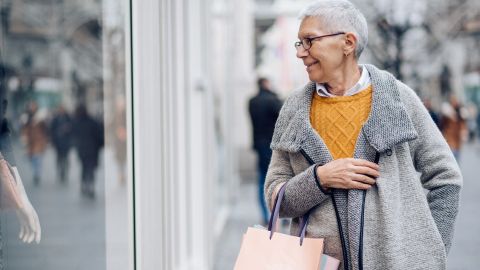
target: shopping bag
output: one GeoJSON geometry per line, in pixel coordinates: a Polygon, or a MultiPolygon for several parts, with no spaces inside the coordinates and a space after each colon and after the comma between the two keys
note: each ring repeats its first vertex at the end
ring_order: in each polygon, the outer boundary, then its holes
{"type": "Polygon", "coordinates": [[[323,249],[324,240],[320,238],[305,238],[305,230],[308,220],[308,216],[303,218],[300,236],[294,236],[275,232],[276,225],[279,216],[280,206],[285,190],[285,184],[280,190],[275,201],[274,210],[271,215],[268,230],[264,230],[256,228],[249,228],[244,236],[238,257],[235,266],[234,270],[315,270],[320,269],[320,262],[323,249]]]}
{"type": "Polygon", "coordinates": [[[339,268],[340,262],[339,260],[330,256],[323,254],[322,253],[321,257],[319,270],[336,270],[339,268]]]}

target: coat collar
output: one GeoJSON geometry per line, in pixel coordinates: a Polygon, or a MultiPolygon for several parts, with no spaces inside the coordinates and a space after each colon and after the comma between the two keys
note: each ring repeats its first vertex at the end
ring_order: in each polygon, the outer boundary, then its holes
{"type": "MultiPolygon", "coordinates": [[[[371,76],[373,92],[372,101],[372,108],[368,119],[361,130],[368,143],[378,152],[383,152],[396,144],[412,140],[417,138],[417,133],[403,103],[400,98],[400,90],[396,79],[390,73],[378,69],[372,65],[365,65],[371,76]]],[[[311,155],[315,157],[315,162],[321,163],[330,161],[332,158],[325,144],[310,124],[310,110],[313,94],[315,90],[315,83],[310,82],[302,90],[294,92],[284,105],[276,124],[271,146],[275,150],[281,150],[291,152],[297,152],[302,149],[311,155]]]]}

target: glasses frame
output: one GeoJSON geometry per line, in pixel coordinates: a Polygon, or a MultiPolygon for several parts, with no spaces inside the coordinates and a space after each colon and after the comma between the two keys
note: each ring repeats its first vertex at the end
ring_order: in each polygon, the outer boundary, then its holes
{"type": "Polygon", "coordinates": [[[300,47],[300,46],[304,48],[305,50],[309,50],[312,46],[312,41],[314,41],[314,40],[326,37],[336,36],[337,35],[346,34],[346,32],[335,32],[337,33],[323,35],[319,36],[312,37],[306,38],[303,39],[294,43],[295,48],[298,50],[300,47]],[[305,46],[305,41],[309,41],[308,42],[309,45],[307,49],[305,46]]]}

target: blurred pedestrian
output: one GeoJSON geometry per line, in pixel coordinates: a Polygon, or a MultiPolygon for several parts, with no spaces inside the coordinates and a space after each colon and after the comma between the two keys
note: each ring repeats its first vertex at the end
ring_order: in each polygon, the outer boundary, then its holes
{"type": "Polygon", "coordinates": [[[257,84],[259,91],[249,102],[249,111],[252,123],[253,131],[253,147],[257,154],[258,158],[258,199],[260,204],[263,224],[267,224],[268,220],[268,211],[264,197],[264,187],[265,179],[272,152],[271,153],[270,145],[274,130],[276,120],[282,105],[281,101],[271,88],[270,81],[265,78],[259,78],[257,84]]]}
{"type": "Polygon", "coordinates": [[[124,97],[119,97],[116,101],[115,112],[113,121],[114,139],[113,141],[114,145],[115,156],[117,164],[118,179],[119,185],[124,185],[126,181],[126,165],[127,143],[127,139],[126,116],[126,106],[124,97]]]}
{"type": "Polygon", "coordinates": [[[271,145],[273,151],[265,185],[266,200],[271,205],[280,189],[285,191],[279,216],[292,219],[290,233],[297,235],[302,231],[309,237],[324,239],[323,253],[341,260],[340,270],[365,269],[413,269],[436,270],[446,268],[447,257],[453,238],[454,224],[458,211],[462,177],[461,172],[446,142],[419,98],[413,90],[388,72],[369,64],[359,64],[358,60],[367,44],[368,26],[364,15],[348,0],[321,0],[311,2],[300,15],[301,21],[295,46],[297,56],[303,63],[310,80],[304,87],[293,92],[285,102],[277,121],[271,145]]]}
{"type": "Polygon", "coordinates": [[[48,132],[46,122],[47,115],[44,110],[40,111],[36,102],[32,101],[27,104],[26,112],[22,116],[22,127],[21,129],[22,139],[27,148],[27,152],[32,170],[34,184],[38,186],[42,173],[42,166],[43,156],[48,143],[48,132]]]}
{"type": "Polygon", "coordinates": [[[434,110],[431,102],[429,99],[425,99],[424,102],[424,104],[428,111],[432,119],[438,128],[440,129],[440,117],[438,113],[434,110]]]}
{"type": "Polygon", "coordinates": [[[468,142],[470,143],[474,143],[476,139],[477,135],[477,120],[478,110],[475,104],[471,103],[466,106],[467,115],[466,118],[466,124],[468,131],[468,142]]]}
{"type": "Polygon", "coordinates": [[[57,170],[57,178],[62,182],[64,182],[68,173],[69,162],[68,161],[68,154],[71,147],[72,125],[72,120],[70,116],[62,105],[60,105],[55,112],[50,125],[50,133],[51,141],[55,150],[56,154],[57,170]]]}
{"type": "Polygon", "coordinates": [[[476,121],[477,125],[476,124],[477,128],[477,135],[479,138],[480,140],[480,113],[477,113],[476,121]]]}
{"type": "Polygon", "coordinates": [[[442,106],[442,112],[441,121],[442,133],[451,149],[458,162],[461,152],[461,148],[467,137],[467,130],[464,111],[458,99],[455,95],[451,95],[448,103],[444,103],[442,106]]]}
{"type": "Polygon", "coordinates": [[[79,105],[76,109],[73,121],[73,130],[72,130],[74,146],[75,147],[81,162],[81,192],[83,195],[91,198],[95,198],[95,172],[99,162],[99,153],[104,144],[104,139],[103,124],[92,117],[88,114],[85,105],[79,105]]]}

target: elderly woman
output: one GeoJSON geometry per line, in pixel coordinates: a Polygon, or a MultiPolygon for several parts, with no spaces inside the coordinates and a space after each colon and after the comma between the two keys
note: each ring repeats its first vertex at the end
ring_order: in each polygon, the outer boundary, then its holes
{"type": "Polygon", "coordinates": [[[292,219],[291,233],[297,233],[301,216],[310,213],[307,236],[325,238],[324,253],[342,260],[341,269],[423,269],[445,269],[447,254],[452,242],[454,223],[457,214],[462,176],[450,149],[415,92],[390,74],[371,65],[359,65],[358,60],[367,43],[367,24],[363,15],[347,0],[325,0],[312,3],[302,14],[298,35],[299,41],[295,43],[298,58],[302,60],[311,81],[302,89],[291,94],[285,103],[278,118],[271,146],[273,151],[265,186],[265,196],[270,205],[282,185],[287,185],[280,215],[292,219]]]}

